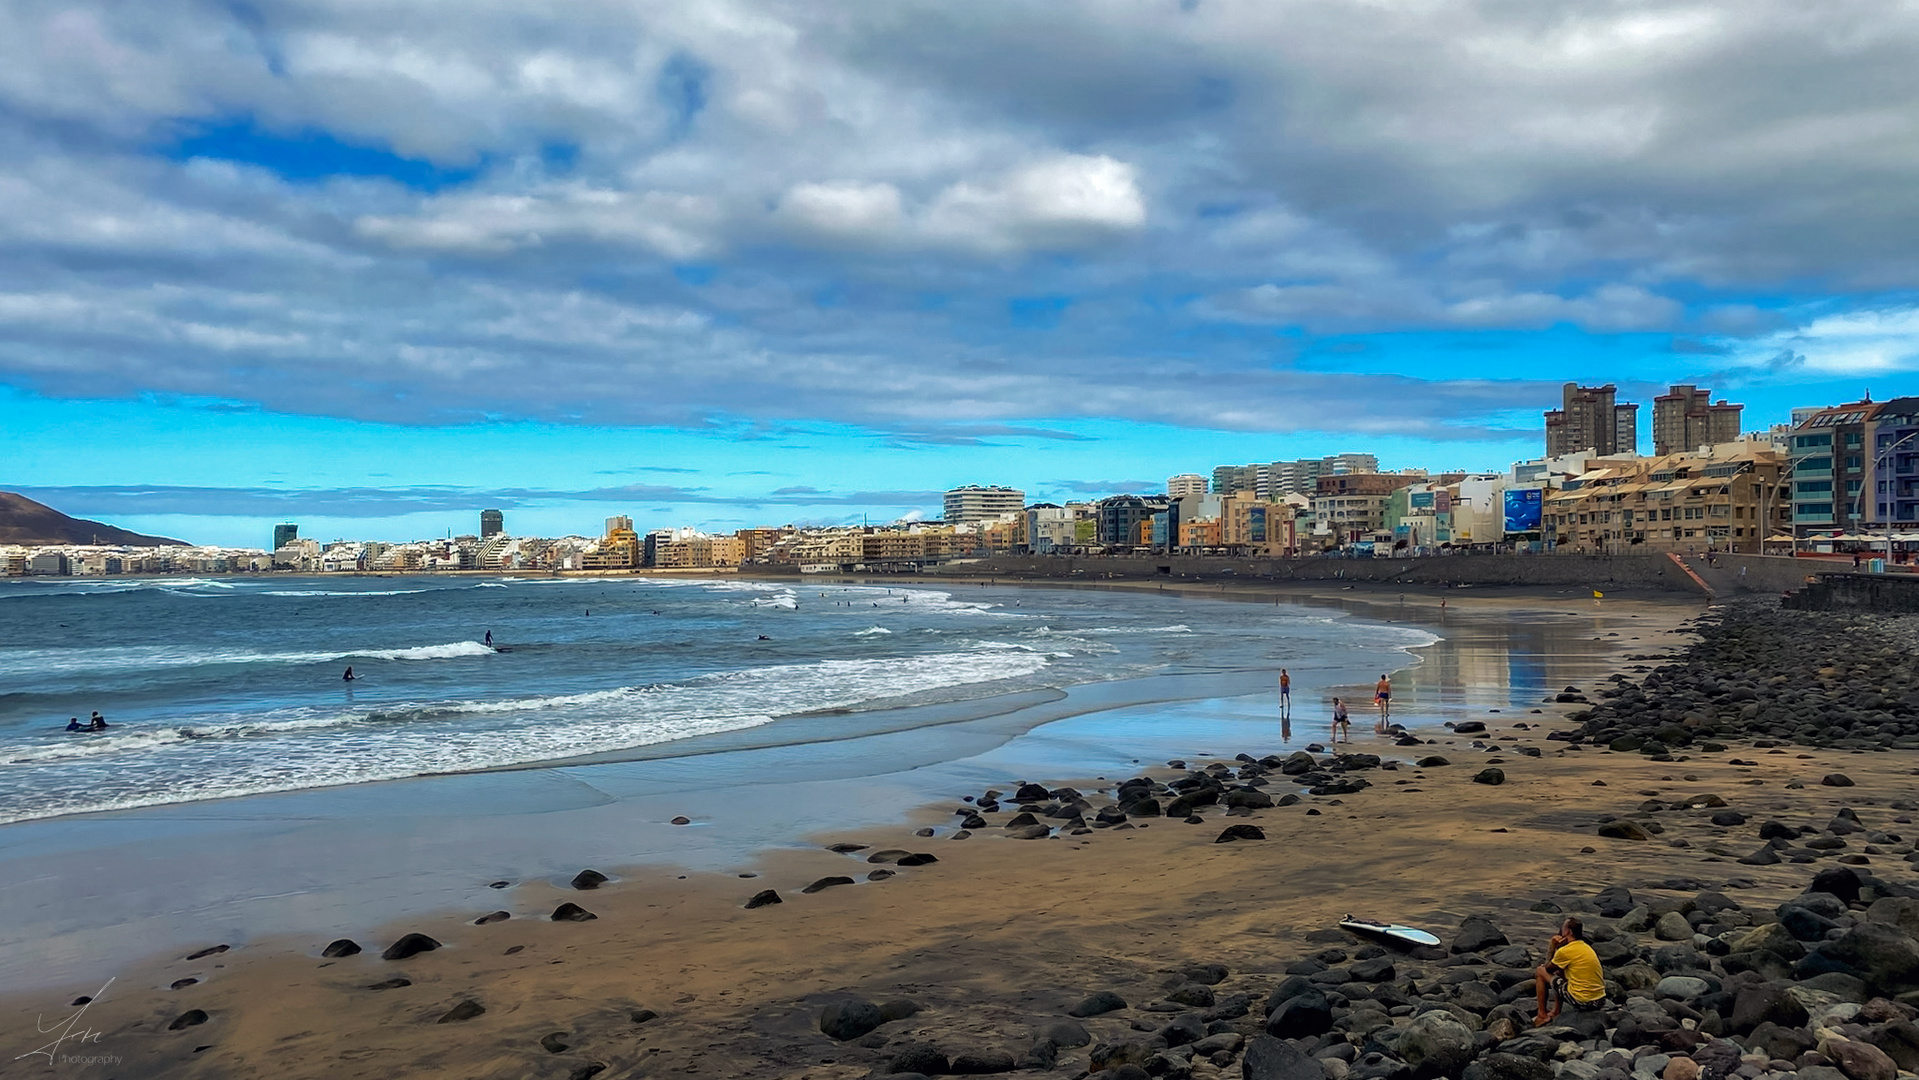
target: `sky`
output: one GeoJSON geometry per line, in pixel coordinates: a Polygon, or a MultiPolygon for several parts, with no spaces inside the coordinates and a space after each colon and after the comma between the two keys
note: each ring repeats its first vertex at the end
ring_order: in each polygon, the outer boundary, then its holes
{"type": "Polygon", "coordinates": [[[459,0],[11,0],[0,8],[0,485],[74,514],[196,542],[262,546],[279,520],[311,536],[398,540],[476,531],[478,509],[497,506],[520,535],[593,534],[615,513],[645,528],[878,521],[937,514],[946,487],[1004,483],[1051,502],[1162,488],[1169,474],[1350,451],[1376,452],[1388,468],[1499,470],[1542,451],[1541,416],[1566,380],[1619,383],[1622,399],[1648,402],[1670,382],[1694,382],[1745,405],[1749,430],[1784,421],[1790,408],[1919,391],[1919,8],[1876,1],[1741,0],[1017,0],[822,4],[809,0],[459,0]]]}

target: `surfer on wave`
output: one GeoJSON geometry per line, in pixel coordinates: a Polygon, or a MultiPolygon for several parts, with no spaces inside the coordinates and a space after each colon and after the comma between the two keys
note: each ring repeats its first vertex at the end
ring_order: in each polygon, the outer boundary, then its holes
{"type": "Polygon", "coordinates": [[[356,676],[351,666],[347,666],[343,675],[343,681],[352,681],[356,679],[356,676]]]}

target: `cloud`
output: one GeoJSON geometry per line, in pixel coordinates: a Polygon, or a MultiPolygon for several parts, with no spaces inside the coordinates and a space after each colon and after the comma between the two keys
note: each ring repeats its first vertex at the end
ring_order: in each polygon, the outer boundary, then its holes
{"type": "Polygon", "coordinates": [[[1899,307],[1816,316],[1803,326],[1769,335],[1753,341],[1746,353],[1747,362],[1778,375],[1802,370],[1819,375],[1862,375],[1919,371],[1919,307],[1899,307]]]}
{"type": "Polygon", "coordinates": [[[1165,481],[1137,480],[1049,480],[1040,485],[1043,489],[1069,491],[1077,494],[1106,495],[1124,493],[1151,493],[1162,492],[1165,488],[1165,481]]]}
{"type": "Polygon", "coordinates": [[[1502,437],[1511,410],[1537,411],[1579,360],[1522,345],[1435,370],[1409,363],[1364,374],[1286,369],[1300,355],[1331,366],[1392,363],[1389,348],[1344,361],[1314,341],[1438,329],[1488,338],[1563,327],[1595,337],[1658,333],[1710,344],[1752,369],[1788,348],[1806,363],[1777,372],[1781,381],[1913,368],[1896,304],[1919,290],[1919,162],[1910,154],[1919,12],[1895,5],[1750,0],[1736,15],[1694,2],[1384,5],[1355,21],[1347,4],[1029,4],[989,8],[925,0],[856,8],[746,0],[680,5],[576,4],[563,20],[525,0],[443,11],[407,6],[72,2],[0,8],[0,383],[72,398],[180,397],[237,407],[409,425],[512,420],[668,426],[784,440],[792,424],[853,424],[899,446],[986,448],[1070,421],[1116,419],[1231,431],[1329,430],[1441,439],[1502,437]],[[1020,318],[1019,299],[1066,298],[1057,319],[1020,318]]]}

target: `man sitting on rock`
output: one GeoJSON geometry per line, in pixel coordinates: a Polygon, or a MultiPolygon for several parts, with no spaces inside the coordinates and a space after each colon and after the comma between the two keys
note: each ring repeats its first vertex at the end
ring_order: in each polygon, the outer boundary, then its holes
{"type": "Polygon", "coordinates": [[[1548,962],[1538,967],[1535,974],[1537,1009],[1534,1026],[1544,1027],[1557,1018],[1568,998],[1576,1011],[1596,1010],[1606,1005],[1606,995],[1601,964],[1594,950],[1583,938],[1583,925],[1577,917],[1568,917],[1550,941],[1548,962]],[[1552,994],[1551,1008],[1548,1012],[1548,992],[1552,994]]]}

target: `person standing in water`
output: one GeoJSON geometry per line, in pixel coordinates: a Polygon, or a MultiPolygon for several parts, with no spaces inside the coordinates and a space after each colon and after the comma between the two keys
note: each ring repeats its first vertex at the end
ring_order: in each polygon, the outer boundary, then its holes
{"type": "Polygon", "coordinates": [[[1335,696],[1333,700],[1332,713],[1332,741],[1336,743],[1344,736],[1344,741],[1350,742],[1350,734],[1348,710],[1342,699],[1335,696]]]}
{"type": "Polygon", "coordinates": [[[1380,716],[1378,730],[1384,732],[1389,724],[1390,718],[1392,687],[1388,675],[1382,674],[1376,686],[1375,701],[1378,707],[1380,716]]]}
{"type": "Polygon", "coordinates": [[[484,644],[490,648],[493,644],[493,638],[489,629],[485,634],[484,640],[484,644]]]}
{"type": "Polygon", "coordinates": [[[1291,702],[1290,696],[1291,682],[1289,672],[1283,667],[1279,677],[1279,689],[1282,717],[1289,715],[1291,702]]]}

